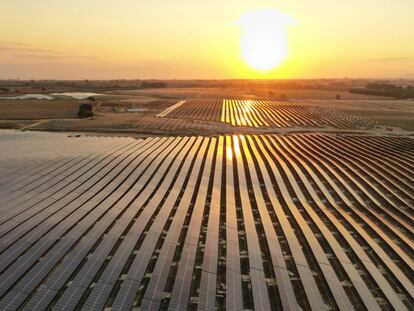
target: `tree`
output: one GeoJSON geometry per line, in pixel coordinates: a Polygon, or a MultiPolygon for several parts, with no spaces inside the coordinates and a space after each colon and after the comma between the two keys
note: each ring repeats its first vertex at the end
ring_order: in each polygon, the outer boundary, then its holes
{"type": "Polygon", "coordinates": [[[164,82],[152,82],[145,81],[141,84],[141,88],[143,89],[156,88],[167,88],[167,84],[164,82]]]}
{"type": "Polygon", "coordinates": [[[84,103],[79,106],[79,109],[78,114],[79,118],[89,118],[94,116],[93,107],[93,105],[88,103],[84,103]]]}

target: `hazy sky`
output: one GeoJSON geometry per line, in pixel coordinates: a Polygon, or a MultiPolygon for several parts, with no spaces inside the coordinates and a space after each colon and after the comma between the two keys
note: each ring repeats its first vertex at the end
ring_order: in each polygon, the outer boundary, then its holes
{"type": "Polygon", "coordinates": [[[69,0],[5,0],[0,2],[0,78],[108,79],[117,78],[243,78],[266,77],[270,78],[363,77],[414,78],[414,0],[283,0],[277,1],[255,0],[248,1],[236,0],[69,0]],[[266,73],[258,72],[247,65],[242,57],[241,44],[241,27],[236,22],[243,14],[262,8],[275,8],[291,17],[295,22],[287,28],[288,58],[281,66],[266,73]]]}

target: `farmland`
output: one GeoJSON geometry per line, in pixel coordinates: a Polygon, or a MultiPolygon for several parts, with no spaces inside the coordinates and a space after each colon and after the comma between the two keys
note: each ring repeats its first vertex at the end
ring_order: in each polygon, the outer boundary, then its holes
{"type": "Polygon", "coordinates": [[[410,137],[310,134],[272,135],[229,135],[154,137],[144,138],[90,137],[60,134],[1,132],[0,137],[1,157],[0,292],[0,310],[82,309],[87,310],[129,310],[136,307],[145,310],[223,309],[288,310],[411,309],[414,299],[413,270],[414,142],[410,137]]]}

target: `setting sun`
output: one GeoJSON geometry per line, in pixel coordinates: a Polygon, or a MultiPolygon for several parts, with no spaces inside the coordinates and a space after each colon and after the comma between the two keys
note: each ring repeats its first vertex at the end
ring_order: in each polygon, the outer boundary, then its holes
{"type": "Polygon", "coordinates": [[[238,21],[243,29],[243,33],[241,41],[241,49],[242,55],[246,62],[252,67],[258,70],[265,71],[275,68],[282,64],[288,55],[288,42],[286,32],[286,27],[291,21],[289,17],[275,9],[262,9],[245,13],[238,21]]]}
{"type": "Polygon", "coordinates": [[[0,2],[0,310],[94,310],[174,310],[284,311],[291,310],[414,310],[414,220],[414,0],[300,0],[208,0],[141,1],[135,0],[17,0],[0,2]]]}

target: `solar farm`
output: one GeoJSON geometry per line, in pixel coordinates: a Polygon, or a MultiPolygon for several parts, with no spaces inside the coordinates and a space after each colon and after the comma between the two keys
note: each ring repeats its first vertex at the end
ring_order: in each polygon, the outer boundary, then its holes
{"type": "Polygon", "coordinates": [[[397,133],[384,133],[390,124],[361,115],[331,110],[311,102],[228,97],[224,98],[195,98],[183,100],[142,121],[141,126],[163,130],[190,131],[181,135],[156,135],[120,137],[106,135],[9,131],[0,131],[0,310],[414,310],[414,141],[409,123],[393,123],[401,130],[397,133]],[[192,134],[197,128],[205,131],[204,135],[192,134]]]}
{"type": "Polygon", "coordinates": [[[367,118],[353,116],[340,113],[335,113],[327,109],[323,109],[304,103],[262,100],[245,100],[223,99],[205,99],[201,100],[182,101],[172,110],[167,109],[157,116],[162,117],[195,120],[210,121],[214,121],[238,127],[271,128],[290,128],[297,127],[316,128],[329,127],[339,129],[368,128],[372,128],[379,124],[367,118]]]}

